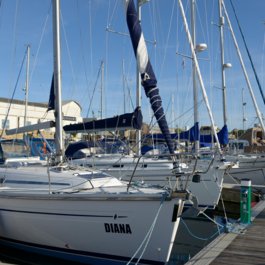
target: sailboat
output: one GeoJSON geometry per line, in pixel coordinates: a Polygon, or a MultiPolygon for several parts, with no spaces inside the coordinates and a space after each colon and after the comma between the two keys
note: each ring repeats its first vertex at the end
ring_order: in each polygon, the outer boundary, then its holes
{"type": "MultiPolygon", "coordinates": [[[[86,167],[95,167],[101,170],[117,177],[123,180],[144,183],[149,183],[165,187],[185,187],[190,190],[192,194],[196,197],[198,203],[198,207],[203,208],[214,209],[218,202],[220,197],[222,186],[224,173],[231,165],[231,163],[220,160],[211,155],[208,159],[193,159],[192,154],[186,158],[177,160],[174,165],[169,162],[168,158],[164,157],[164,159],[156,157],[154,158],[146,156],[116,155],[112,155],[97,154],[95,155],[90,155],[84,158],[74,159],[71,162],[75,165],[80,165],[86,167]]],[[[142,76],[142,84],[146,91],[149,84],[146,84],[143,69],[147,66],[142,66],[141,55],[137,42],[133,42],[134,50],[136,55],[139,59],[137,68],[140,72],[142,76]]],[[[66,131],[70,131],[79,127],[82,130],[87,127],[86,124],[76,124],[66,126],[66,131]]],[[[133,31],[130,31],[132,40],[141,38],[140,34],[136,39],[133,31]]],[[[153,82],[157,82],[152,70],[151,75],[153,82]]],[[[173,146],[171,145],[169,149],[169,153],[174,154],[173,146]]],[[[163,139],[167,142],[170,140],[162,134],[163,139]]],[[[154,103],[156,100],[156,95],[152,96],[154,103]]],[[[128,20],[128,29],[131,29],[130,25],[128,20]]],[[[133,16],[137,17],[136,11],[133,16]]],[[[194,133],[198,138],[198,133],[194,133]]],[[[191,135],[187,133],[186,137],[191,135]]],[[[198,128],[194,130],[198,132],[198,128]]],[[[170,138],[173,137],[171,133],[170,138]]]]}
{"type": "MultiPolygon", "coordinates": [[[[78,262],[82,264],[124,264],[132,262],[139,264],[165,264],[169,260],[174,240],[179,224],[180,216],[187,193],[175,190],[137,186],[123,182],[113,177],[94,170],[84,170],[73,167],[63,161],[64,151],[62,129],[60,59],[60,53],[59,0],[53,0],[54,53],[54,71],[56,126],[56,158],[52,165],[39,165],[38,163],[16,167],[7,166],[3,163],[0,169],[1,186],[0,191],[0,243],[12,248],[56,258],[70,262],[78,262]]],[[[133,1],[125,0],[127,13],[134,9],[133,1]]]]}

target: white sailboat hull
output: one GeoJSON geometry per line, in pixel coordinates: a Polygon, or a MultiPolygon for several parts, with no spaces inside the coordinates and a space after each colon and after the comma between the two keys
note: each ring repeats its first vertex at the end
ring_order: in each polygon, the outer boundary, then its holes
{"type": "MultiPolygon", "coordinates": [[[[25,189],[22,183],[14,183],[19,179],[15,176],[11,182],[13,174],[9,176],[6,169],[6,179],[0,190],[0,241],[7,245],[24,250],[67,260],[80,262],[86,264],[126,264],[136,253],[134,261],[141,257],[139,264],[164,264],[168,260],[175,234],[179,224],[178,211],[182,206],[182,200],[178,197],[173,198],[168,194],[164,201],[162,190],[150,189],[137,189],[131,188],[127,193],[127,185],[108,186],[107,184],[112,178],[99,179],[88,181],[93,187],[84,186],[79,190],[59,190],[49,193],[47,189],[37,190],[30,187],[25,178],[25,189]],[[136,252],[155,222],[149,238],[142,247],[140,252],[136,252]],[[101,185],[97,186],[98,181],[101,185]]],[[[58,173],[63,175],[67,178],[67,173],[58,173]]]]}

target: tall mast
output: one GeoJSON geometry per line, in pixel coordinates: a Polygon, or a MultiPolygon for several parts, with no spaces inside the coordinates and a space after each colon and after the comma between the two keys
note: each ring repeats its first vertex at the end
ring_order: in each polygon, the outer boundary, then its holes
{"type": "Polygon", "coordinates": [[[64,148],[63,138],[62,109],[62,102],[61,97],[62,99],[61,88],[61,65],[60,42],[60,0],[53,0],[53,38],[54,60],[54,82],[55,104],[55,115],[56,129],[55,136],[56,152],[56,156],[57,162],[63,162],[64,148]]]}
{"type": "MultiPolygon", "coordinates": [[[[194,56],[192,54],[192,68],[193,86],[193,92],[194,110],[194,124],[198,123],[199,120],[198,115],[198,93],[196,81],[196,69],[194,60],[194,56]]],[[[195,19],[196,21],[195,14],[195,1],[197,0],[191,0],[191,35],[192,39],[193,47],[196,47],[196,36],[195,19]]],[[[196,139],[194,149],[195,147],[195,154],[197,155],[199,151],[199,141],[197,140],[196,139]]],[[[196,53],[196,49],[194,52],[196,53]]]]}
{"type": "MultiPolygon", "coordinates": [[[[140,107],[141,109],[141,78],[138,63],[137,61],[136,66],[136,106],[140,107]]],[[[141,154],[141,130],[137,130],[136,133],[136,155],[140,156],[141,154]]],[[[140,24],[141,22],[141,0],[137,0],[137,17],[139,21],[140,24]]],[[[135,59],[138,61],[138,58],[135,59]]]]}
{"type": "Polygon", "coordinates": [[[224,34],[223,30],[224,26],[224,18],[222,12],[222,1],[224,0],[220,0],[218,1],[219,5],[219,19],[220,35],[220,39],[221,57],[221,70],[222,84],[222,88],[223,106],[223,119],[224,125],[227,125],[227,111],[226,104],[227,106],[226,99],[226,85],[225,72],[224,53],[224,34]]]}
{"type": "Polygon", "coordinates": [[[103,104],[104,92],[104,63],[102,60],[101,65],[101,108],[100,112],[101,110],[100,118],[103,119],[103,108],[104,102],[103,104]]]}
{"type": "Polygon", "coordinates": [[[242,110],[243,118],[242,116],[243,126],[243,132],[245,132],[245,123],[247,120],[245,116],[245,111],[246,103],[244,99],[244,88],[242,88],[242,110]]]}
{"type": "Polygon", "coordinates": [[[175,133],[175,114],[174,110],[175,104],[174,94],[172,92],[171,99],[171,106],[172,120],[171,124],[172,128],[172,132],[175,133]]]}
{"type": "Polygon", "coordinates": [[[28,98],[29,82],[29,71],[30,55],[30,45],[27,45],[27,60],[26,75],[25,92],[25,104],[24,121],[24,126],[28,125],[27,124],[27,114],[28,102],[28,98]]]}

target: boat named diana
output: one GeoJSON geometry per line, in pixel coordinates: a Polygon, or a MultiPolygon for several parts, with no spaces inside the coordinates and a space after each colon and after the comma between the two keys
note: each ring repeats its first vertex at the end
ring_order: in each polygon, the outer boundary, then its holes
{"type": "Polygon", "coordinates": [[[104,223],[105,228],[105,232],[110,233],[119,233],[128,234],[132,234],[132,231],[129,224],[124,224],[108,223],[104,223]]]}

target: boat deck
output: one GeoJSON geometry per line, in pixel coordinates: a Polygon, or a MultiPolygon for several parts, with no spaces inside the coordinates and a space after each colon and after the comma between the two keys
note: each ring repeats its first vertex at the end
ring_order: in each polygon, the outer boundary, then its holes
{"type": "Polygon", "coordinates": [[[231,264],[235,265],[240,264],[240,265],[249,264],[265,264],[265,201],[260,201],[252,210],[252,221],[251,225],[247,226],[240,226],[236,228],[229,233],[222,234],[201,251],[188,262],[184,265],[206,265],[211,264],[218,265],[231,264]]]}

